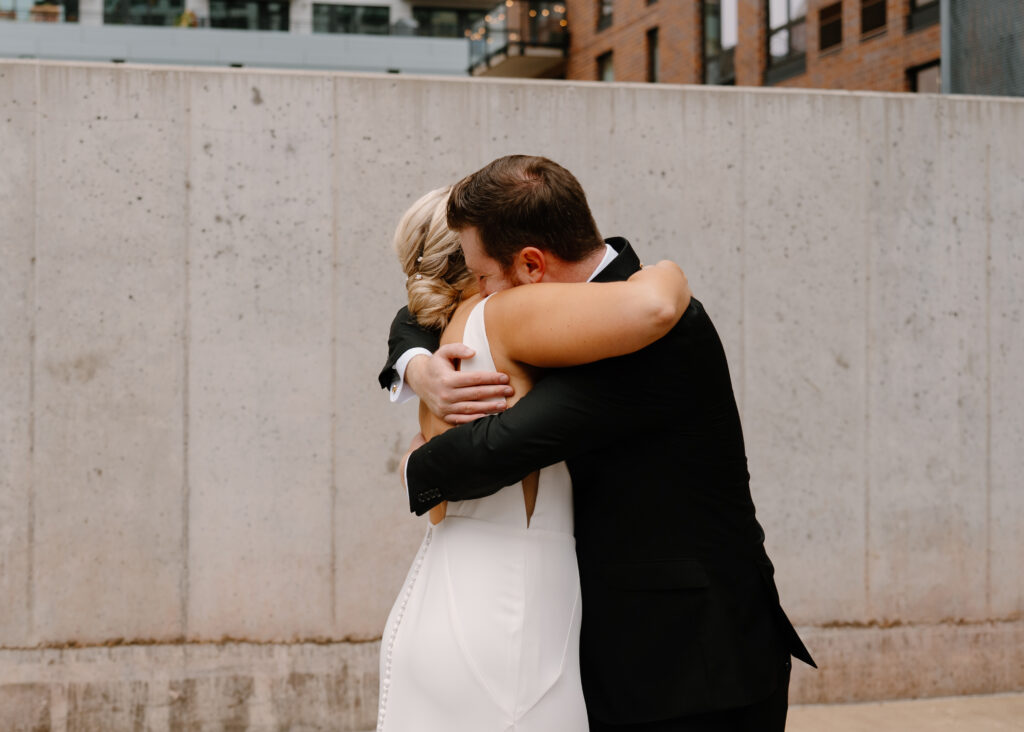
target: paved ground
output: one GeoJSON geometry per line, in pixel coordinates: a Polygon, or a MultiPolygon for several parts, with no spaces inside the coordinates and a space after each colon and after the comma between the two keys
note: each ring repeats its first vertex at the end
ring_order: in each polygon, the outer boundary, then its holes
{"type": "Polygon", "coordinates": [[[792,706],[788,715],[786,732],[1024,732],[1024,693],[986,696],[949,697],[933,699],[854,704],[792,706]]]}
{"type": "Polygon", "coordinates": [[[808,705],[790,707],[786,732],[995,732],[1024,731],[1024,694],[1004,694],[1006,695],[955,697],[920,700],[838,705],[808,705]]]}

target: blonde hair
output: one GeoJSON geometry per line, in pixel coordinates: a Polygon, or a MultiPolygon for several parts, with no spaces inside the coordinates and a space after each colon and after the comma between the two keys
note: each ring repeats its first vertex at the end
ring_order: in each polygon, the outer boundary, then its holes
{"type": "Polygon", "coordinates": [[[466,266],[458,235],[448,228],[446,216],[447,204],[451,187],[447,186],[429,192],[418,200],[405,212],[395,231],[394,246],[403,270],[407,276],[407,288],[410,313],[426,328],[444,329],[464,292],[475,281],[466,266]]]}

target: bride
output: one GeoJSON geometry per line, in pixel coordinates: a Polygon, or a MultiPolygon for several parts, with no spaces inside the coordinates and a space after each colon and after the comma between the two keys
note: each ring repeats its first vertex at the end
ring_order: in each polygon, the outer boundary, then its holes
{"type": "MultiPolygon", "coordinates": [[[[587,732],[588,726],[578,663],[581,603],[573,527],[572,485],[566,464],[558,462],[484,498],[439,505],[430,511],[428,529],[387,621],[381,645],[378,732],[587,732]]],[[[467,268],[457,235],[446,227],[449,187],[428,192],[407,211],[396,229],[395,246],[408,279],[409,311],[424,326],[442,330],[441,344],[462,342],[476,352],[460,364],[463,371],[503,371],[515,392],[508,405],[527,392],[545,368],[586,363],[638,351],[667,333],[688,306],[690,295],[682,270],[669,261],[641,270],[624,282],[523,285],[481,297],[477,274],[467,268]]],[[[451,427],[420,404],[420,429],[427,440],[451,427]]]]}

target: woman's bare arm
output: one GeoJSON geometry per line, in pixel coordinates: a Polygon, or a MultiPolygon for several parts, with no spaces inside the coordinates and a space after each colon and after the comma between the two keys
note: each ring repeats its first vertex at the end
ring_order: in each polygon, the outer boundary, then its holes
{"type": "Polygon", "coordinates": [[[493,347],[497,346],[512,360],[540,367],[561,367],[581,364],[634,352],[652,343],[668,333],[688,307],[691,295],[685,275],[677,264],[664,260],[653,267],[644,268],[624,282],[598,283],[541,283],[516,287],[496,293],[489,301],[485,313],[487,331],[493,347]]]}
{"type": "MultiPolygon", "coordinates": [[[[419,420],[421,433],[427,441],[452,427],[430,411],[425,402],[421,400],[419,407],[419,420]]],[[[429,519],[432,524],[438,524],[446,517],[447,502],[445,501],[430,509],[429,514],[429,519]]]]}

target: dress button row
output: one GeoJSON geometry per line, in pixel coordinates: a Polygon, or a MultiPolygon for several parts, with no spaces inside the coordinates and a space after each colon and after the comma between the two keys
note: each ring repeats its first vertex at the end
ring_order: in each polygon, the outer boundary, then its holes
{"type": "Polygon", "coordinates": [[[380,695],[377,728],[377,732],[382,732],[386,713],[387,698],[391,683],[391,665],[395,640],[414,586],[432,537],[432,528],[429,528],[420,551],[414,563],[413,568],[403,595],[387,645],[385,653],[384,675],[380,682],[380,695]]]}

